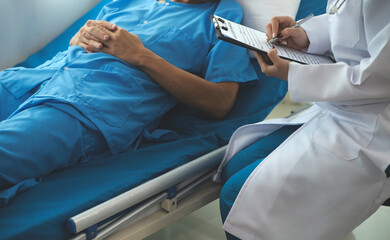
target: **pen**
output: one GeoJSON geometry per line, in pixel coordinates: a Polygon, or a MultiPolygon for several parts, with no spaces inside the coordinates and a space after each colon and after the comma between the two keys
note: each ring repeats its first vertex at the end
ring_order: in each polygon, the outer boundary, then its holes
{"type": "MultiPolygon", "coordinates": [[[[300,20],[299,20],[292,26],[289,28],[296,28],[298,27],[313,17],[314,17],[314,15],[312,12],[311,14],[304,18],[300,20]]],[[[269,39],[269,43],[271,43],[271,44],[278,40],[279,38],[276,37],[274,38],[270,40],[269,39]]]]}

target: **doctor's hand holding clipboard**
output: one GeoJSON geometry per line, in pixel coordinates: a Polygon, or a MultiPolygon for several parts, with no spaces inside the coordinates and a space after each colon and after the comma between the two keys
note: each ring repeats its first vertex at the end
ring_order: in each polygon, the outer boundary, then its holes
{"type": "MultiPolygon", "coordinates": [[[[267,42],[274,44],[280,44],[289,47],[293,49],[300,50],[307,49],[310,43],[307,35],[304,29],[300,25],[308,20],[315,15],[311,14],[303,19],[297,22],[292,18],[287,16],[283,16],[273,17],[270,23],[266,25],[266,30],[267,42]]],[[[290,61],[280,58],[277,53],[277,49],[274,48],[268,52],[268,57],[274,63],[270,66],[258,52],[253,51],[259,63],[262,70],[266,75],[278,78],[287,81],[288,77],[289,65],[290,61]]]]}

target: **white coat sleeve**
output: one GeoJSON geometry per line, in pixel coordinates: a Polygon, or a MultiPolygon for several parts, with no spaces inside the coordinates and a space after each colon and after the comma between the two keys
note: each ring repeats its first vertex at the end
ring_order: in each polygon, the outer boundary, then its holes
{"type": "Polygon", "coordinates": [[[308,48],[307,52],[316,54],[325,55],[325,54],[330,52],[331,48],[330,39],[328,18],[326,14],[316,16],[311,19],[305,23],[301,26],[305,31],[307,35],[310,42],[309,48],[308,48]]]}
{"type": "Polygon", "coordinates": [[[292,100],[306,102],[310,101],[319,102],[328,102],[347,105],[353,105],[385,102],[390,100],[390,16],[390,2],[386,3],[377,3],[382,6],[374,11],[367,9],[363,12],[364,16],[364,28],[367,44],[368,57],[362,59],[358,65],[352,66],[342,62],[335,64],[311,65],[303,65],[295,63],[290,63],[289,74],[289,89],[292,100]]]}

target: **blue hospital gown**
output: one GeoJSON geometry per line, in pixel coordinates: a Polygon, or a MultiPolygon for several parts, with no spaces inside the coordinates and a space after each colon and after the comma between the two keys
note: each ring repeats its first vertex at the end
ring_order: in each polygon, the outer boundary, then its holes
{"type": "MultiPolygon", "coordinates": [[[[73,46],[66,51],[59,53],[53,59],[34,69],[23,69],[19,68],[6,70],[0,77],[0,83],[16,96],[21,96],[35,87],[39,87],[38,91],[20,106],[16,113],[36,105],[45,104],[67,113],[83,122],[87,126],[99,130],[104,136],[112,153],[118,153],[132,148],[134,143],[144,130],[153,128],[165,113],[178,104],[178,100],[164,90],[143,72],[121,60],[105,53],[99,53],[87,54],[81,47],[73,46]],[[24,81],[15,81],[16,72],[30,76],[24,81]]],[[[155,0],[134,0],[130,1],[118,0],[107,4],[96,19],[109,21],[139,36],[145,46],[172,64],[180,68],[216,83],[225,81],[246,82],[256,79],[256,74],[250,64],[246,51],[242,48],[217,40],[209,15],[214,14],[239,22],[242,17],[242,9],[234,0],[226,0],[196,4],[186,4],[169,1],[161,3],[155,0]]]]}

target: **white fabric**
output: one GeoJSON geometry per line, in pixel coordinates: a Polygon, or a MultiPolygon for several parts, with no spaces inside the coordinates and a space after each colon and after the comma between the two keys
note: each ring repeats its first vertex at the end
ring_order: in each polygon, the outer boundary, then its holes
{"type": "Polygon", "coordinates": [[[243,24],[249,27],[265,32],[266,30],[265,26],[269,23],[271,18],[275,16],[289,16],[295,19],[296,14],[301,0],[236,0],[243,8],[244,13],[243,24]]]}
{"type": "Polygon", "coordinates": [[[302,25],[308,35],[308,37],[311,41],[311,43],[307,51],[314,54],[325,55],[329,55],[330,49],[331,49],[331,45],[329,37],[328,38],[329,34],[328,22],[322,20],[322,15],[320,16],[316,16],[311,19],[307,22],[303,24],[302,25]]]}
{"type": "MultiPolygon", "coordinates": [[[[322,41],[323,47],[311,37],[312,51],[331,51],[339,63],[324,65],[303,65],[291,63],[289,73],[289,87],[291,99],[301,101],[317,101],[317,106],[312,108],[308,121],[263,161],[248,178],[240,192],[224,224],[224,229],[242,239],[279,240],[337,240],[345,236],[374,212],[390,195],[390,178],[386,178],[384,171],[390,164],[390,150],[389,146],[390,132],[390,35],[390,1],[374,0],[347,0],[336,15],[323,15],[316,21],[308,22],[305,29],[310,37],[316,26],[327,26],[329,34],[324,36],[329,40],[322,41]],[[324,21],[318,25],[318,21],[324,21]]],[[[242,127],[235,133],[230,141],[223,165],[238,151],[269,132],[263,130],[269,125],[260,123],[242,127]],[[238,131],[251,133],[249,139],[238,131]]],[[[290,120],[284,124],[292,124],[290,120]]]]}

